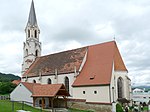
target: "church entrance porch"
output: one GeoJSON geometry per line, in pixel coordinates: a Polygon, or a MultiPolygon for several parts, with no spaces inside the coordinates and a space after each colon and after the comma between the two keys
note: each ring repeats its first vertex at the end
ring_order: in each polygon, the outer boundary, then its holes
{"type": "Polygon", "coordinates": [[[33,99],[33,106],[36,107],[42,107],[44,109],[61,108],[67,108],[67,98],[65,97],[60,98],[56,97],[45,97],[41,98],[35,97],[33,99]]]}
{"type": "Polygon", "coordinates": [[[32,96],[33,98],[33,106],[36,107],[42,107],[44,109],[48,108],[46,109],[61,108],[67,108],[67,98],[69,95],[69,94],[64,85],[62,84],[49,84],[47,85],[39,85],[35,88],[36,90],[35,89],[32,96]]]}

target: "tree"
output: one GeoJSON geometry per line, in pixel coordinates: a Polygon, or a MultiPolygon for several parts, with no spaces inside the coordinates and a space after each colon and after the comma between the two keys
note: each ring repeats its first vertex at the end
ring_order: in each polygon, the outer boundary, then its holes
{"type": "Polygon", "coordinates": [[[15,85],[10,82],[1,82],[0,87],[0,94],[5,95],[3,94],[8,94],[12,92],[16,86],[17,85],[15,85]]]}
{"type": "Polygon", "coordinates": [[[121,105],[118,103],[117,102],[116,108],[116,112],[124,112],[121,105]]]}

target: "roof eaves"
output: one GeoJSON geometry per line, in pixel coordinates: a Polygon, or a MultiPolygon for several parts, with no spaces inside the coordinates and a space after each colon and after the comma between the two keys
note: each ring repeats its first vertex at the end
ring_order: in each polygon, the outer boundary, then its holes
{"type": "Polygon", "coordinates": [[[87,87],[96,86],[109,86],[111,84],[109,83],[105,84],[92,84],[80,85],[72,85],[72,87],[86,87],[89,86],[87,87]]]}

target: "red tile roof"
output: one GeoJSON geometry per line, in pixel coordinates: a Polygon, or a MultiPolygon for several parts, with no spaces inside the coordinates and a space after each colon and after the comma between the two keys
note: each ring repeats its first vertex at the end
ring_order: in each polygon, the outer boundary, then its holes
{"type": "Polygon", "coordinates": [[[31,90],[32,96],[33,97],[53,97],[57,95],[62,96],[69,96],[69,94],[66,89],[64,85],[62,84],[42,84],[44,85],[37,83],[31,83],[25,82],[21,82],[30,92],[31,90]]]}
{"type": "Polygon", "coordinates": [[[114,55],[115,53],[114,58],[114,70],[117,71],[128,71],[124,63],[120,53],[116,44],[115,42],[115,48],[114,55]]]}
{"type": "Polygon", "coordinates": [[[63,84],[47,84],[43,85],[38,85],[34,86],[33,90],[33,94],[32,97],[44,97],[42,96],[47,97],[45,96],[49,97],[53,97],[57,95],[64,95],[69,96],[69,94],[66,90],[63,84]]]}
{"type": "Polygon", "coordinates": [[[27,89],[33,93],[33,87],[36,85],[41,85],[38,83],[31,83],[25,82],[21,82],[27,89]]]}
{"type": "Polygon", "coordinates": [[[20,80],[13,80],[12,83],[16,85],[17,85],[22,81],[20,80]]]}
{"type": "Polygon", "coordinates": [[[27,74],[28,77],[37,76],[42,73],[42,75],[53,74],[55,74],[55,69],[57,69],[58,74],[65,73],[69,73],[74,72],[74,67],[76,66],[77,71],[78,71],[81,64],[85,55],[86,51],[86,47],[82,47],[84,48],[80,48],[72,50],[62,52],[49,55],[40,57],[36,59],[36,60],[25,73],[23,76],[24,78],[27,74]]]}
{"type": "Polygon", "coordinates": [[[88,51],[87,60],[81,72],[76,79],[73,84],[73,86],[80,86],[97,85],[105,85],[110,84],[112,72],[113,70],[113,63],[114,61],[114,66],[115,70],[127,71],[127,70],[123,62],[116,44],[113,40],[112,42],[110,42],[94,45],[88,47],[88,51]]]}
{"type": "Polygon", "coordinates": [[[80,73],[77,77],[73,84],[73,86],[79,86],[98,85],[106,85],[110,84],[113,67],[115,71],[127,71],[126,66],[125,66],[121,56],[118,49],[115,41],[110,41],[112,42],[107,42],[99,44],[76,49],[62,52],[41,57],[36,59],[36,60],[29,69],[23,76],[24,78],[27,74],[29,76],[27,77],[38,76],[42,71],[42,75],[50,75],[55,73],[55,69],[57,69],[58,73],[59,74],[63,73],[67,73],[74,72],[74,67],[76,66],[78,72],[87,51],[87,58],[85,63],[80,73]]]}

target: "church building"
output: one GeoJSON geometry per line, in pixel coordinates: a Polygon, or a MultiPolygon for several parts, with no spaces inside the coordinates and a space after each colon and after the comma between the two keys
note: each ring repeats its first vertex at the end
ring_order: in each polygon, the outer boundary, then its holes
{"type": "Polygon", "coordinates": [[[23,47],[24,54],[22,68],[22,78],[21,82],[10,95],[11,100],[18,101],[25,101],[33,103],[33,106],[41,106],[44,108],[58,108],[62,107],[69,108],[76,108],[88,110],[91,109],[100,112],[104,111],[107,112],[111,112],[113,103],[117,104],[116,103],[122,100],[130,101],[131,81],[128,76],[128,71],[124,63],[116,43],[117,42],[113,41],[92,45],[87,46],[75,49],[42,56],[41,55],[41,43],[39,40],[40,36],[40,30],[37,23],[36,15],[33,0],[32,1],[29,16],[27,24],[25,28],[26,38],[23,47]]]}

